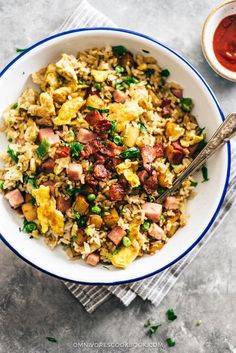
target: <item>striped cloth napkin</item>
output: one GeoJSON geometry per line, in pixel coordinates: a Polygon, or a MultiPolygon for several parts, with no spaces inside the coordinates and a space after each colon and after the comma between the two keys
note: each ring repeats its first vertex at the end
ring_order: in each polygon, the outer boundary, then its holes
{"type": "MultiPolygon", "coordinates": [[[[107,286],[87,285],[81,285],[76,283],[64,282],[69,290],[81,303],[88,312],[92,313],[96,308],[113,295],[120,299],[123,304],[127,306],[138,296],[145,300],[150,300],[156,307],[162,300],[173,286],[183,272],[199,252],[209,239],[211,239],[217,230],[219,225],[225,218],[236,199],[236,158],[235,160],[236,149],[235,142],[232,146],[233,152],[231,176],[229,188],[224,203],[212,228],[198,244],[195,248],[176,264],[160,273],[147,279],[137,282],[124,285],[107,286]]],[[[57,32],[61,32],[72,29],[84,27],[100,27],[104,26],[115,27],[115,24],[94,8],[85,0],[82,0],[71,16],[66,19],[57,32]]]]}

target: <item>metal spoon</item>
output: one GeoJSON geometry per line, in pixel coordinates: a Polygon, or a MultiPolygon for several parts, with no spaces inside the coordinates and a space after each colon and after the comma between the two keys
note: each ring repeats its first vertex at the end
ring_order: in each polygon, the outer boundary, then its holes
{"type": "Polygon", "coordinates": [[[221,147],[228,141],[236,134],[236,113],[230,113],[226,118],[213,135],[202,151],[198,155],[175,181],[170,189],[166,190],[157,200],[160,204],[164,201],[167,196],[180,187],[183,182],[189,175],[194,173],[198,169],[221,147]]]}

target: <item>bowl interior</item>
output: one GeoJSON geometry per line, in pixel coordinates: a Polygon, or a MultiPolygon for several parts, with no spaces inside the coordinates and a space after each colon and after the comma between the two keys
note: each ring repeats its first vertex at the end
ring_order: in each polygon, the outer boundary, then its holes
{"type": "MultiPolygon", "coordinates": [[[[28,261],[43,270],[65,279],[88,283],[114,283],[135,280],[161,270],[174,262],[194,246],[211,224],[219,207],[226,188],[229,163],[229,157],[226,145],[208,163],[210,181],[202,183],[200,172],[197,177],[199,184],[196,190],[197,194],[188,204],[188,224],[183,228],[178,230],[175,235],[161,251],[153,256],[147,256],[137,259],[127,270],[119,270],[112,268],[108,270],[101,265],[94,268],[88,266],[83,260],[69,261],[64,251],[58,248],[52,251],[41,241],[31,239],[25,234],[19,231],[22,222],[3,197],[0,197],[0,230],[4,239],[12,249],[28,261]]],[[[143,49],[149,51],[151,55],[157,58],[159,64],[164,68],[168,68],[171,73],[170,79],[180,83],[184,88],[184,95],[193,98],[195,105],[194,112],[201,126],[206,127],[207,136],[210,137],[221,122],[221,115],[215,99],[201,77],[182,59],[170,50],[158,43],[134,33],[119,30],[93,29],[94,30],[77,31],[63,34],[42,42],[20,57],[5,71],[0,80],[0,88],[2,92],[0,103],[0,115],[4,109],[18,98],[24,88],[32,86],[30,74],[52,62],[56,61],[62,52],[76,54],[78,50],[94,47],[103,46],[107,44],[114,45],[122,44],[134,53],[139,52],[143,49]]],[[[6,148],[7,144],[5,137],[1,134],[0,145],[0,153],[6,148]]]]}
{"type": "Polygon", "coordinates": [[[236,14],[236,1],[230,1],[221,5],[211,12],[207,19],[203,28],[202,37],[202,44],[203,52],[207,60],[212,67],[217,73],[226,78],[233,81],[236,81],[236,73],[228,69],[221,65],[221,64],[217,59],[214,52],[213,47],[213,39],[215,31],[221,20],[230,15],[236,14]]]}

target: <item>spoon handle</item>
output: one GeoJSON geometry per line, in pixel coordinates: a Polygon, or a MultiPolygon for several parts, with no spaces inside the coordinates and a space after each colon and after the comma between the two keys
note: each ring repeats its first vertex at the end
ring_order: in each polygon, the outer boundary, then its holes
{"type": "Polygon", "coordinates": [[[175,181],[170,189],[166,190],[158,199],[158,202],[162,203],[167,196],[180,187],[184,180],[202,166],[213,154],[229,140],[236,134],[236,113],[230,113],[216,131],[204,148],[190,164],[181,174],[175,181]]]}

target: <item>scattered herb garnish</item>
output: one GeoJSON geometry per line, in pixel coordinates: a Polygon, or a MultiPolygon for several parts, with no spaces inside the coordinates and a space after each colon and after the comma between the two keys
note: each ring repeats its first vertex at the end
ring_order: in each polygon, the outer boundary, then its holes
{"type": "Polygon", "coordinates": [[[84,146],[82,146],[84,145],[78,142],[73,142],[71,143],[70,144],[70,153],[72,158],[75,158],[80,157],[80,154],[84,146]]]}
{"type": "Polygon", "coordinates": [[[170,73],[168,69],[163,69],[160,73],[161,76],[163,77],[167,77],[171,74],[170,73]]]}
{"type": "Polygon", "coordinates": [[[102,89],[102,85],[99,83],[95,83],[94,86],[95,88],[99,93],[102,89]]]}
{"type": "Polygon", "coordinates": [[[57,340],[53,337],[46,337],[46,339],[50,342],[57,343],[57,340]]]}
{"type": "Polygon", "coordinates": [[[125,71],[124,67],[123,67],[119,65],[115,67],[115,71],[118,73],[123,73],[125,71]]]}
{"type": "Polygon", "coordinates": [[[40,144],[36,150],[36,152],[39,158],[41,159],[46,156],[48,152],[50,147],[50,143],[47,141],[49,140],[43,139],[42,143],[40,144]]]}
{"type": "Polygon", "coordinates": [[[121,146],[123,145],[123,140],[125,139],[121,136],[117,134],[113,134],[115,135],[111,137],[111,139],[116,145],[121,146]]]}
{"type": "Polygon", "coordinates": [[[127,48],[121,45],[116,45],[118,46],[112,46],[112,50],[115,55],[121,56],[123,55],[128,51],[127,48]]]}
{"type": "Polygon", "coordinates": [[[17,109],[18,105],[18,102],[16,102],[10,107],[13,109],[17,109]]]}
{"type": "Polygon", "coordinates": [[[145,70],[145,74],[147,78],[148,76],[150,78],[153,74],[155,71],[154,69],[148,68],[149,69],[145,70]]]}
{"type": "Polygon", "coordinates": [[[174,347],[176,343],[172,338],[167,338],[166,341],[168,346],[170,347],[174,347]]]}
{"type": "Polygon", "coordinates": [[[192,99],[190,98],[181,98],[180,103],[180,107],[183,111],[187,112],[191,112],[191,109],[192,111],[194,105],[192,99]]]}
{"type": "Polygon", "coordinates": [[[175,314],[173,309],[171,308],[169,309],[168,309],[166,313],[168,320],[173,321],[176,319],[177,319],[177,315],[175,314]]]}
{"type": "Polygon", "coordinates": [[[209,180],[208,175],[208,168],[205,166],[204,165],[201,169],[203,178],[204,179],[203,182],[206,181],[208,181],[209,180]]]}
{"type": "Polygon", "coordinates": [[[26,49],[27,51],[27,48],[23,49],[24,48],[16,48],[16,52],[20,53],[25,51],[26,49]]]}
{"type": "Polygon", "coordinates": [[[2,180],[0,180],[0,190],[2,190],[4,186],[4,181],[2,180]]]}
{"type": "Polygon", "coordinates": [[[29,222],[26,220],[24,220],[23,224],[23,228],[22,230],[27,233],[31,233],[35,230],[37,230],[37,226],[35,222],[29,222]]]}
{"type": "Polygon", "coordinates": [[[150,337],[157,332],[158,328],[162,325],[160,324],[151,323],[149,319],[145,325],[143,326],[148,329],[147,330],[146,334],[150,337]]]}
{"type": "Polygon", "coordinates": [[[140,155],[140,151],[138,147],[132,147],[128,149],[127,150],[120,153],[120,156],[123,158],[130,158],[139,157],[140,155]]]}
{"type": "Polygon", "coordinates": [[[148,130],[147,129],[145,125],[141,123],[140,122],[139,128],[142,133],[147,133],[148,130]]]}
{"type": "Polygon", "coordinates": [[[87,106],[87,109],[91,111],[96,110],[100,112],[101,113],[109,113],[109,109],[101,109],[90,106],[87,106]]]}
{"type": "Polygon", "coordinates": [[[198,182],[194,181],[191,181],[190,184],[190,186],[195,187],[198,185],[198,182]]]}
{"type": "Polygon", "coordinates": [[[143,52],[149,54],[150,52],[148,50],[142,49],[143,52]]]}
{"type": "Polygon", "coordinates": [[[196,130],[196,135],[200,136],[203,132],[205,129],[205,127],[201,128],[199,126],[196,130]]]}
{"type": "Polygon", "coordinates": [[[24,176],[23,179],[25,184],[26,184],[30,183],[34,189],[35,188],[37,187],[36,182],[37,182],[37,178],[36,177],[24,176]]]}
{"type": "Polygon", "coordinates": [[[14,151],[13,149],[8,146],[7,153],[12,159],[15,163],[18,163],[18,159],[19,153],[18,151],[14,151]]]}

